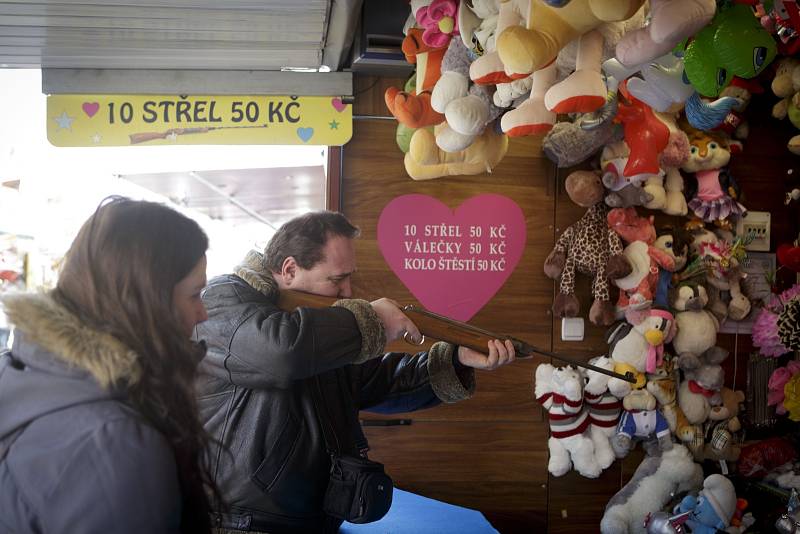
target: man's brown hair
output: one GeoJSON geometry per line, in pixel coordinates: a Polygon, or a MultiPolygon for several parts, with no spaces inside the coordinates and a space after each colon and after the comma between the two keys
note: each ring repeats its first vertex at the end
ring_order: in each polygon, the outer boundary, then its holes
{"type": "Polygon", "coordinates": [[[289,257],[293,257],[300,268],[308,270],[312,268],[323,259],[323,249],[329,238],[333,236],[341,236],[352,239],[359,235],[359,229],[350,223],[345,216],[338,212],[324,211],[316,211],[294,218],[283,225],[272,238],[265,249],[264,258],[265,267],[272,273],[280,273],[284,262],[289,257]]]}

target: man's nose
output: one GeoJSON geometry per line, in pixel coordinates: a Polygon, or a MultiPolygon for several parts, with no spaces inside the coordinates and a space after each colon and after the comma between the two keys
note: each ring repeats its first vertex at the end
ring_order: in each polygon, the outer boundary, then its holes
{"type": "Polygon", "coordinates": [[[339,296],[345,298],[351,298],[352,296],[351,281],[348,279],[341,282],[339,296]]]}

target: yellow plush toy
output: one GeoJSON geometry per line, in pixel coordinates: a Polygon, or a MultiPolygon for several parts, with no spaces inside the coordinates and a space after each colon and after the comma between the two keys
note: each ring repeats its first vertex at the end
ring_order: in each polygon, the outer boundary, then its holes
{"type": "Polygon", "coordinates": [[[543,0],[508,0],[523,19],[523,25],[508,26],[496,39],[496,48],[507,73],[530,73],[542,68],[554,60],[561,49],[568,43],[606,22],[618,22],[632,17],[643,4],[645,0],[573,0],[562,7],[553,7],[543,0]]]}
{"type": "Polygon", "coordinates": [[[472,175],[491,171],[503,158],[508,148],[508,140],[506,136],[495,132],[493,128],[486,128],[467,149],[457,152],[445,152],[436,146],[436,136],[442,125],[437,125],[432,133],[429,129],[418,129],[412,137],[409,148],[404,160],[406,171],[411,178],[417,180],[427,180],[445,176],[472,175]]]}

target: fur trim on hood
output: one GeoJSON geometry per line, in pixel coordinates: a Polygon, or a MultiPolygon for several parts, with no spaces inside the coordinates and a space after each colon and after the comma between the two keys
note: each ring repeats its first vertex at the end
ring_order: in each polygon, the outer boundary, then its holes
{"type": "Polygon", "coordinates": [[[247,254],[244,259],[234,270],[235,275],[240,277],[251,286],[263,294],[273,302],[278,301],[279,291],[277,283],[268,271],[265,269],[263,261],[263,254],[254,250],[250,250],[247,254]]]}
{"type": "Polygon", "coordinates": [[[51,353],[71,366],[86,370],[104,389],[122,380],[130,384],[137,382],[142,374],[138,355],[113,336],[88,327],[81,320],[59,303],[49,294],[21,294],[4,295],[2,302],[9,321],[25,334],[25,340],[37,345],[51,353]]]}

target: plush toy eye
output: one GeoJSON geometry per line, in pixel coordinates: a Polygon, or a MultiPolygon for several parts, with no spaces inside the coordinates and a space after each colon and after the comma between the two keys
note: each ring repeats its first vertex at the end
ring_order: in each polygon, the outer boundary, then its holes
{"type": "Polygon", "coordinates": [[[673,248],[673,242],[669,241],[668,241],[666,242],[665,243],[665,247],[669,249],[673,248]]]}
{"type": "Polygon", "coordinates": [[[719,88],[723,87],[727,79],[727,73],[726,69],[720,68],[717,73],[717,84],[719,88]]]}
{"type": "Polygon", "coordinates": [[[712,142],[712,143],[709,144],[709,148],[713,150],[716,150],[718,147],[717,143],[712,142]]]}
{"type": "Polygon", "coordinates": [[[756,47],[753,51],[753,62],[754,66],[757,71],[763,66],[766,60],[767,54],[767,47],[756,47]]]}
{"type": "Polygon", "coordinates": [[[698,149],[696,146],[692,146],[690,151],[692,155],[693,154],[697,154],[699,150],[698,149]]]}

